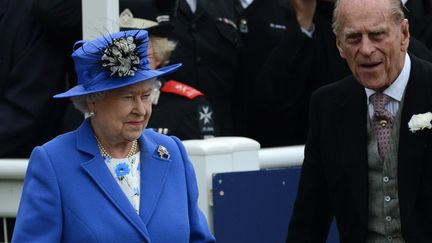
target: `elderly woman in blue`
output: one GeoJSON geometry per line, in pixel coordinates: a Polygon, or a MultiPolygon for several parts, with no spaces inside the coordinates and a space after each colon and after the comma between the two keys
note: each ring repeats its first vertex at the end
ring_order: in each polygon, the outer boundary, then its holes
{"type": "Polygon", "coordinates": [[[146,242],[151,243],[210,242],[216,241],[209,230],[207,222],[197,204],[198,193],[194,170],[183,145],[177,138],[159,134],[145,128],[151,114],[152,103],[151,99],[156,77],[176,70],[181,64],[177,64],[154,70],[150,69],[147,55],[148,41],[147,31],[141,30],[131,30],[108,35],[92,41],[82,41],[76,44],[76,49],[72,55],[78,77],[78,85],[63,93],[53,96],[57,98],[71,97],[76,107],[86,113],[88,117],[77,130],[62,135],[39,147],[35,148],[30,158],[13,236],[13,242],[41,242],[45,243],[58,242],[146,242]]]}

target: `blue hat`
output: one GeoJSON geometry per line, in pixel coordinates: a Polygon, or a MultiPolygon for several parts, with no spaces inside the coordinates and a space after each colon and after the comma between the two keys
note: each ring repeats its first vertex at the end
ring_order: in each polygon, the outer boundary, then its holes
{"type": "Polygon", "coordinates": [[[71,54],[75,64],[78,81],[76,86],[63,93],[55,95],[54,98],[61,98],[84,95],[118,88],[130,85],[157,77],[177,70],[182,64],[175,64],[158,69],[151,69],[147,54],[148,42],[148,33],[144,30],[128,30],[107,35],[91,41],[79,41],[74,45],[83,44],[71,54]]]}

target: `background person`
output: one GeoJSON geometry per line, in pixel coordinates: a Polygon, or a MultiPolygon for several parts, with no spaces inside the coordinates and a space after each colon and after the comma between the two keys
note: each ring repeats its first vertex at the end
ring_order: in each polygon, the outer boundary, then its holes
{"type": "MultiPolygon", "coordinates": [[[[286,125],[286,121],[282,118],[284,114],[275,111],[269,107],[265,107],[261,108],[262,98],[259,96],[255,96],[254,84],[260,71],[268,56],[281,40],[287,30],[287,23],[291,17],[290,0],[236,0],[236,8],[239,20],[236,22],[238,31],[241,37],[242,43],[240,50],[239,67],[239,88],[234,96],[236,108],[235,117],[237,128],[241,136],[246,136],[258,141],[262,147],[267,147],[278,146],[286,144],[286,137],[280,134],[286,125]],[[259,112],[257,116],[257,107],[260,107],[259,112]]],[[[262,85],[271,85],[271,83],[262,85]]]]}
{"type": "MultiPolygon", "coordinates": [[[[215,115],[213,110],[203,93],[183,83],[173,80],[165,81],[162,77],[159,81],[162,87],[157,91],[158,98],[154,99],[153,106],[153,114],[149,122],[148,127],[154,129],[158,132],[175,136],[183,140],[190,139],[203,139],[217,136],[219,131],[216,126],[214,119],[215,115]]],[[[149,58],[153,69],[164,66],[168,62],[171,51],[175,48],[175,42],[169,40],[165,38],[150,35],[149,58]]]]}
{"type": "Polygon", "coordinates": [[[197,206],[198,191],[194,171],[184,147],[177,138],[165,136],[150,130],[144,130],[151,115],[151,94],[155,84],[155,78],[176,70],[181,64],[172,65],[156,70],[150,68],[147,55],[148,39],[147,32],[143,30],[136,30],[110,34],[92,41],[81,41],[82,45],[72,55],[78,77],[78,85],[54,97],[59,98],[73,97],[74,104],[82,111],[92,115],[75,131],[64,134],[33,150],[26,175],[13,238],[14,242],[195,242],[214,242],[214,238],[209,231],[205,217],[197,206]]]}
{"type": "MultiPolygon", "coordinates": [[[[432,237],[430,219],[432,215],[432,187],[431,141],[429,129],[412,132],[413,127],[409,123],[413,116],[431,111],[432,71],[432,64],[407,53],[410,37],[408,20],[404,16],[400,0],[341,0],[336,3],[333,24],[338,51],[349,65],[352,75],[340,81],[323,87],[314,93],[311,100],[310,127],[297,197],[288,231],[287,242],[325,242],[332,219],[336,218],[341,242],[399,242],[416,243],[429,242],[432,237]]],[[[423,125],[430,125],[430,119],[423,125]]]]}
{"type": "Polygon", "coordinates": [[[432,25],[429,23],[432,23],[432,0],[401,0],[405,6],[404,11],[406,16],[409,21],[410,25],[410,32],[412,36],[421,41],[432,51],[432,25]]]}
{"type": "Polygon", "coordinates": [[[183,63],[182,69],[166,77],[172,79],[186,84],[204,93],[215,113],[215,125],[219,128],[220,136],[232,136],[237,134],[234,123],[236,112],[235,107],[239,86],[239,59],[241,40],[235,22],[235,11],[231,0],[216,1],[198,0],[165,0],[166,12],[170,13],[174,27],[173,31],[167,38],[176,41],[177,45],[170,58],[172,63],[183,63]]]}
{"type": "Polygon", "coordinates": [[[61,133],[61,124],[68,101],[51,99],[53,95],[66,89],[73,79],[73,65],[69,54],[75,41],[81,39],[81,1],[71,0],[24,0],[20,1],[4,0],[0,4],[0,33],[4,33],[0,39],[0,150],[0,158],[28,158],[33,148],[46,142],[61,133]]]}
{"type": "MultiPolygon", "coordinates": [[[[182,140],[193,139],[200,139],[214,137],[219,135],[219,130],[215,121],[215,112],[204,94],[200,91],[190,86],[175,80],[166,80],[162,77],[159,77],[160,89],[155,89],[153,103],[152,116],[149,121],[148,127],[153,129],[158,132],[169,135],[173,135],[182,140]]],[[[174,27],[171,23],[169,15],[161,15],[156,17],[157,22],[143,18],[136,18],[130,9],[125,9],[120,15],[120,25],[121,29],[144,29],[148,31],[149,35],[149,57],[151,68],[156,69],[164,66],[169,62],[172,52],[176,47],[177,43],[167,38],[170,34],[174,27]]]]}

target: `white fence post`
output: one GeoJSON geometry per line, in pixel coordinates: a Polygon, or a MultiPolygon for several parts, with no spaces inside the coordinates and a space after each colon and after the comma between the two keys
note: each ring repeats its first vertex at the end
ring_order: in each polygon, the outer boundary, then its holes
{"type": "Polygon", "coordinates": [[[186,140],[188,141],[183,141],[189,156],[195,169],[199,193],[198,203],[200,208],[206,216],[210,228],[213,230],[213,217],[211,209],[212,203],[212,181],[211,179],[214,172],[226,172],[232,170],[232,158],[230,146],[220,142],[211,142],[204,140],[186,140]]]}
{"type": "Polygon", "coordinates": [[[28,162],[28,159],[1,159],[0,162],[0,217],[15,217],[17,212],[23,186],[23,180],[26,170],[28,162]]]}
{"type": "Polygon", "coordinates": [[[83,34],[83,39],[89,40],[101,37],[106,34],[110,33],[119,32],[119,0],[82,0],[82,12],[83,34]]]}
{"type": "Polygon", "coordinates": [[[200,140],[187,140],[183,141],[187,150],[189,156],[194,166],[196,172],[199,191],[200,196],[198,200],[199,206],[207,218],[211,229],[213,229],[213,222],[212,207],[213,203],[212,198],[212,178],[215,173],[236,171],[257,170],[259,169],[258,153],[259,147],[259,143],[251,139],[242,137],[219,137],[200,140]]]}

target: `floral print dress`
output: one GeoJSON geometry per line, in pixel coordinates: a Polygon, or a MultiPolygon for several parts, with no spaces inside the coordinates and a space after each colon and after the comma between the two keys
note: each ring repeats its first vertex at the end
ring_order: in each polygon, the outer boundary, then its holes
{"type": "Polygon", "coordinates": [[[138,214],[139,214],[140,198],[140,152],[139,152],[129,157],[117,159],[118,158],[105,158],[105,162],[114,178],[115,178],[118,184],[138,214]]]}

